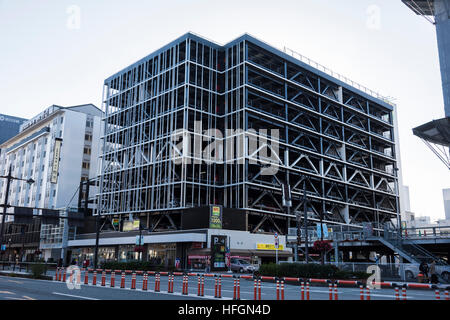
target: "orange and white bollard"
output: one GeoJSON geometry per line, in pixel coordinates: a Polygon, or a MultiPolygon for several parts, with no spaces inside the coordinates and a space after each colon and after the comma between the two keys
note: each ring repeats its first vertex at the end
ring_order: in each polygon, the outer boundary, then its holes
{"type": "Polygon", "coordinates": [[[331,282],[329,284],[329,300],[333,300],[333,286],[331,282]]]}
{"type": "Polygon", "coordinates": [[[155,290],[153,291],[157,292],[160,292],[160,275],[161,274],[157,273],[155,275],[155,290]]]}
{"type": "Polygon", "coordinates": [[[214,289],[215,294],[214,297],[217,298],[218,296],[218,279],[216,274],[215,277],[215,291],[214,289]]]}
{"type": "Polygon", "coordinates": [[[87,285],[88,285],[89,281],[89,271],[87,268],[85,271],[85,275],[84,284],[87,285]]]}
{"type": "Polygon", "coordinates": [[[62,278],[63,268],[60,268],[59,270],[59,274],[58,281],[62,281],[62,278]]]}
{"type": "Polygon", "coordinates": [[[93,276],[92,285],[96,286],[94,285],[96,285],[97,276],[97,272],[95,269],[94,272],[93,276]]]}
{"type": "Polygon", "coordinates": [[[306,283],[306,300],[310,300],[310,284],[308,280],[306,283]]]}
{"type": "Polygon", "coordinates": [[[201,296],[204,296],[204,275],[202,275],[201,280],[201,296]]]}
{"type": "Polygon", "coordinates": [[[238,276],[237,279],[237,300],[240,300],[240,276],[238,276]]]}
{"type": "Polygon", "coordinates": [[[399,293],[399,288],[397,287],[395,287],[395,300],[400,300],[399,293]]]}
{"type": "Polygon", "coordinates": [[[236,277],[233,277],[233,300],[237,300],[237,281],[236,277]]]}
{"type": "Polygon", "coordinates": [[[221,293],[222,289],[221,274],[220,276],[219,274],[218,285],[218,298],[222,298],[222,297],[221,293]]]}
{"type": "Polygon", "coordinates": [[[281,283],[281,300],[284,300],[284,281],[282,278],[281,283]]]}
{"type": "Polygon", "coordinates": [[[406,286],[405,284],[402,288],[402,300],[407,300],[407,291],[406,286]]]}
{"type": "Polygon", "coordinates": [[[338,287],[336,281],[334,284],[334,300],[338,300],[338,287]]]}
{"type": "Polygon", "coordinates": [[[364,300],[364,290],[362,285],[360,285],[360,300],[364,300]]]}
{"type": "Polygon", "coordinates": [[[450,300],[449,295],[449,294],[448,290],[445,290],[445,300],[448,300],[446,301],[450,300]]]}
{"type": "Polygon", "coordinates": [[[276,284],[276,300],[279,300],[280,296],[280,282],[277,277],[276,284]]]}
{"type": "Polygon", "coordinates": [[[301,283],[301,300],[305,300],[305,285],[303,281],[301,283]]]}
{"type": "Polygon", "coordinates": [[[201,296],[201,278],[200,274],[197,274],[198,286],[198,290],[197,295],[200,296],[201,296]]]}
{"type": "Polygon", "coordinates": [[[370,287],[368,286],[366,286],[366,300],[371,300],[370,291],[370,287]]]}
{"type": "Polygon", "coordinates": [[[125,288],[125,273],[123,270],[121,276],[121,281],[120,288],[125,288]]]}
{"type": "Polygon", "coordinates": [[[143,278],[143,285],[142,289],[143,291],[147,291],[148,289],[148,274],[146,273],[144,273],[143,278]]]}
{"type": "Polygon", "coordinates": [[[114,269],[111,273],[110,286],[111,287],[115,287],[115,273],[114,269]]]}
{"type": "Polygon", "coordinates": [[[55,276],[54,281],[58,281],[59,268],[57,267],[55,270],[55,276]]]}
{"type": "Polygon", "coordinates": [[[437,289],[435,291],[436,300],[440,300],[440,291],[441,290],[437,289]]]}
{"type": "Polygon", "coordinates": [[[258,300],[261,300],[261,280],[259,277],[258,282],[258,300]]]}
{"type": "Polygon", "coordinates": [[[133,272],[132,274],[131,289],[136,289],[136,272],[133,272]]]}
{"type": "Polygon", "coordinates": [[[66,268],[64,268],[63,275],[63,282],[66,282],[66,268]]]}
{"type": "Polygon", "coordinates": [[[106,282],[106,274],[105,270],[102,271],[101,286],[105,286],[106,282]]]}
{"type": "Polygon", "coordinates": [[[169,274],[168,277],[168,291],[166,292],[170,293],[173,293],[173,276],[174,278],[173,274],[169,274]]]}
{"type": "Polygon", "coordinates": [[[183,287],[182,294],[184,295],[188,295],[188,275],[183,275],[183,287]]]}
{"type": "Polygon", "coordinates": [[[257,300],[257,280],[255,276],[254,281],[254,300],[257,300]]]}

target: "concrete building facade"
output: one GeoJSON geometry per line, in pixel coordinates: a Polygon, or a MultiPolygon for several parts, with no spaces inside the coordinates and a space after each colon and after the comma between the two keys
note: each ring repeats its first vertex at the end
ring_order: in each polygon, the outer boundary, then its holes
{"type": "MultiPolygon", "coordinates": [[[[22,181],[12,180],[10,188],[9,205],[14,206],[36,208],[34,215],[40,215],[40,209],[61,209],[63,213],[68,207],[76,207],[77,191],[81,179],[88,179],[96,176],[100,144],[101,125],[102,111],[91,104],[77,106],[65,107],[52,105],[36,116],[22,124],[18,134],[4,142],[0,146],[3,151],[0,157],[0,175],[7,175],[10,169],[13,177],[27,179],[31,178],[35,181],[32,185],[22,181]]],[[[26,253],[31,255],[36,251],[41,251],[45,259],[51,258],[56,259],[60,258],[63,241],[63,230],[67,220],[61,219],[59,226],[40,224],[40,236],[39,247],[28,248],[26,253]]],[[[5,196],[6,181],[0,181],[0,200],[5,196]]],[[[21,245],[12,243],[10,248],[18,251],[21,245]]],[[[14,222],[14,217],[10,215],[5,218],[10,223],[14,222]]],[[[12,213],[15,208],[11,207],[7,212],[12,213]]],[[[35,241],[32,246],[37,246],[35,241]]]]}

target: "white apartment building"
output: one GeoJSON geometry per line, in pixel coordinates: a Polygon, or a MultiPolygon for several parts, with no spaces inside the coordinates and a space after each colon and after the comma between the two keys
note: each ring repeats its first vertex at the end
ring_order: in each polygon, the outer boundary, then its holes
{"type": "MultiPolygon", "coordinates": [[[[36,116],[22,124],[18,134],[0,145],[0,175],[7,175],[10,167],[13,177],[27,179],[32,178],[35,182],[31,185],[24,181],[13,180],[10,185],[9,204],[15,206],[64,210],[69,207],[77,207],[79,180],[83,180],[96,177],[102,127],[102,111],[92,104],[67,107],[52,105],[36,116]]],[[[45,259],[52,258],[56,260],[60,258],[63,244],[64,225],[68,222],[62,218],[59,226],[41,225],[41,233],[40,248],[45,259]]],[[[6,187],[6,181],[0,181],[0,199],[4,199],[4,194],[6,187]]],[[[13,221],[13,216],[7,216],[5,221],[13,221]]],[[[8,208],[9,212],[13,212],[13,208],[8,208]]],[[[40,211],[35,210],[35,215],[40,211]]]]}

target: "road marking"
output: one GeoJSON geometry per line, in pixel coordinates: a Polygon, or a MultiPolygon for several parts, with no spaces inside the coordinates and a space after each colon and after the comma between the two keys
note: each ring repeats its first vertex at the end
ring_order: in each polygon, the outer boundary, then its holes
{"type": "Polygon", "coordinates": [[[28,300],[36,300],[36,299],[26,296],[22,296],[28,300]]]}
{"type": "Polygon", "coordinates": [[[7,291],[0,291],[0,293],[7,294],[16,294],[8,291],[7,291]]]}
{"type": "Polygon", "coordinates": [[[19,284],[23,284],[23,281],[9,280],[9,279],[6,281],[15,283],[19,284]]]}
{"type": "Polygon", "coordinates": [[[77,298],[89,300],[99,300],[99,299],[87,297],[74,295],[67,294],[55,292],[52,292],[52,294],[65,296],[77,298]]]}
{"type": "Polygon", "coordinates": [[[21,300],[26,300],[22,298],[11,297],[5,297],[5,299],[21,300]]]}

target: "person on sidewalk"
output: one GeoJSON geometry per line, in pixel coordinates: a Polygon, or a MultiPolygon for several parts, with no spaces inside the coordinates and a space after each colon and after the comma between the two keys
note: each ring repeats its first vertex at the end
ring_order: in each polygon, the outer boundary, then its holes
{"type": "Polygon", "coordinates": [[[433,260],[431,264],[430,265],[430,271],[429,269],[430,275],[430,282],[433,284],[437,284],[439,282],[438,279],[436,271],[436,261],[433,260]]]}
{"type": "Polygon", "coordinates": [[[428,280],[428,276],[429,268],[428,264],[424,261],[422,262],[421,263],[419,267],[419,271],[423,274],[424,278],[424,280],[425,278],[427,282],[428,280]]]}

